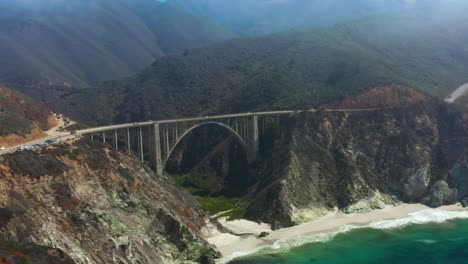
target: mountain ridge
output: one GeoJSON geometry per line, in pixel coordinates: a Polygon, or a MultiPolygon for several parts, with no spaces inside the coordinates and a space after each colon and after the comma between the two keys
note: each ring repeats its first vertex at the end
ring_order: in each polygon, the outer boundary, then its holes
{"type": "Polygon", "coordinates": [[[1,14],[0,41],[0,55],[4,66],[0,68],[0,81],[12,87],[23,87],[23,91],[52,84],[59,85],[88,85],[94,82],[120,78],[137,73],[152,63],[156,59],[164,55],[181,53],[187,49],[206,45],[231,38],[232,34],[213,24],[174,8],[152,0],[122,0],[112,1],[108,0],[88,1],[43,1],[38,2],[30,1],[8,1],[0,3],[0,8],[8,8],[11,12],[1,14]]]}

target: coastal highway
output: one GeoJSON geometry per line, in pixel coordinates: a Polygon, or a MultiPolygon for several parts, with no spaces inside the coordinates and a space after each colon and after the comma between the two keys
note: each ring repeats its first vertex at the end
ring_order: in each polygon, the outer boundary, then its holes
{"type": "Polygon", "coordinates": [[[32,149],[36,147],[40,147],[39,144],[43,144],[43,146],[50,145],[45,142],[51,140],[54,142],[50,144],[62,142],[75,138],[75,135],[71,135],[69,132],[68,135],[57,136],[55,137],[51,136],[32,141],[12,147],[10,147],[0,151],[0,156],[6,154],[13,153],[21,149],[32,149]]]}
{"type": "MultiPolygon", "coordinates": [[[[36,139],[31,141],[25,142],[11,146],[9,146],[5,149],[0,151],[0,155],[2,155],[15,152],[19,149],[24,149],[33,148],[33,146],[40,144],[46,145],[45,142],[50,140],[58,142],[62,142],[75,137],[69,132],[58,131],[59,128],[66,128],[63,115],[61,118],[57,119],[57,125],[53,127],[46,131],[43,131],[44,137],[36,139]]],[[[75,124],[77,123],[71,120],[68,126],[75,124]]]]}
{"type": "MultiPolygon", "coordinates": [[[[289,115],[304,112],[304,110],[288,110],[284,111],[253,112],[234,114],[187,118],[163,120],[157,121],[148,121],[97,127],[79,130],[77,130],[75,135],[69,132],[58,132],[55,127],[44,133],[48,136],[43,138],[28,142],[16,145],[0,151],[0,155],[2,155],[24,149],[39,147],[38,144],[42,144],[45,146],[46,141],[52,140],[54,143],[67,141],[83,135],[101,132],[105,131],[122,129],[140,126],[149,126],[156,123],[165,124],[188,121],[213,120],[227,118],[246,117],[255,115],[259,116],[266,115],[289,115]]],[[[319,110],[315,109],[305,110],[307,112],[317,112],[321,111],[326,112],[357,112],[376,111],[393,109],[389,107],[390,108],[350,109],[323,109],[319,110]]],[[[70,123],[74,124],[75,122],[70,123]]]]}

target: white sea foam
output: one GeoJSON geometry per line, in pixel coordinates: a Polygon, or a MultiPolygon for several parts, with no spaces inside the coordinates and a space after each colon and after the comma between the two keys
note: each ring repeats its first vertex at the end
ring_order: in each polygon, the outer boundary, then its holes
{"type": "Polygon", "coordinates": [[[280,253],[286,252],[290,250],[307,244],[328,242],[333,239],[336,235],[341,233],[345,233],[353,229],[360,228],[357,226],[352,225],[344,226],[337,231],[328,233],[322,233],[311,235],[304,235],[289,239],[282,239],[277,241],[272,245],[258,247],[252,250],[239,252],[235,252],[228,256],[222,258],[219,262],[221,264],[227,263],[232,260],[238,258],[246,256],[255,254],[262,255],[280,253]]]}
{"type": "Polygon", "coordinates": [[[438,242],[436,240],[426,239],[421,239],[423,240],[418,240],[416,241],[422,243],[427,244],[434,244],[438,242]]]}
{"type": "Polygon", "coordinates": [[[252,250],[239,252],[235,252],[228,256],[223,257],[219,262],[221,264],[227,263],[232,260],[238,258],[254,254],[260,254],[262,255],[269,254],[286,252],[294,248],[302,246],[306,244],[317,243],[330,241],[336,234],[341,233],[339,230],[335,232],[327,233],[323,233],[307,236],[299,236],[294,238],[288,239],[282,239],[277,241],[272,245],[258,247],[252,250]]]}
{"type": "Polygon", "coordinates": [[[377,221],[370,224],[367,227],[375,229],[392,229],[412,224],[442,223],[450,220],[459,219],[468,219],[468,211],[453,211],[431,210],[425,210],[420,212],[410,213],[408,217],[391,220],[387,220],[377,221]]]}
{"type": "MultiPolygon", "coordinates": [[[[364,226],[348,225],[342,227],[337,231],[333,232],[299,236],[291,239],[283,239],[279,240],[272,245],[259,247],[250,251],[236,252],[220,260],[220,264],[227,263],[234,259],[254,254],[268,254],[285,252],[298,247],[302,246],[306,244],[327,242],[333,239],[336,235],[348,232],[355,229],[367,228],[378,229],[391,229],[400,228],[408,225],[417,224],[442,223],[450,220],[461,219],[468,219],[468,211],[453,211],[431,210],[418,211],[420,212],[411,213],[406,217],[397,219],[376,221],[364,226]]],[[[419,241],[425,243],[434,243],[437,241],[431,241],[419,241]]]]}

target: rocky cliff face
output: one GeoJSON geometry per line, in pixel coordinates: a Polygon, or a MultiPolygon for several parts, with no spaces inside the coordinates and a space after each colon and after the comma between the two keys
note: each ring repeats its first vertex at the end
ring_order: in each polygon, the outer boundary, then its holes
{"type": "Polygon", "coordinates": [[[72,259],[67,255],[63,251],[51,248],[40,246],[33,244],[26,243],[8,242],[0,242],[0,263],[5,264],[12,264],[35,263],[68,264],[74,263],[72,259]]]}
{"type": "Polygon", "coordinates": [[[110,150],[100,143],[81,140],[71,144],[64,144],[36,151],[24,151],[0,157],[0,241],[30,242],[59,249],[71,257],[75,263],[174,263],[197,262],[208,263],[217,253],[199,238],[199,233],[205,224],[206,216],[196,201],[176,187],[165,177],[157,176],[144,165],[120,153],[110,150]]]}
{"type": "MultiPolygon", "coordinates": [[[[456,168],[465,166],[461,163],[466,147],[465,141],[457,139],[467,136],[466,124],[462,113],[438,101],[427,98],[420,98],[404,105],[395,105],[390,109],[335,112],[320,111],[316,113],[304,113],[299,116],[283,120],[282,130],[275,138],[274,143],[257,165],[257,177],[259,181],[251,195],[251,204],[245,217],[271,223],[276,228],[293,225],[312,220],[332,210],[340,209],[346,212],[361,212],[383,207],[387,204],[402,202],[421,202],[434,207],[454,203],[468,195],[467,191],[466,170],[456,168]]],[[[345,102],[349,105],[362,101],[362,97],[345,102]]],[[[386,106],[385,104],[372,104],[372,108],[386,106]]]]}

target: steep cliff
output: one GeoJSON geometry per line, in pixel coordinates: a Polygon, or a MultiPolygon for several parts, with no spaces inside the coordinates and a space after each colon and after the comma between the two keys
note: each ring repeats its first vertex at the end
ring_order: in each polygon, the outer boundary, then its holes
{"type": "Polygon", "coordinates": [[[144,165],[99,143],[85,140],[81,140],[34,151],[24,151],[0,157],[0,241],[31,242],[60,249],[71,257],[75,263],[183,263],[192,261],[207,263],[216,255],[215,251],[198,237],[201,230],[205,226],[206,215],[192,197],[174,186],[169,179],[156,175],[144,165]]]}
{"type": "MultiPolygon", "coordinates": [[[[466,140],[456,140],[467,136],[467,128],[462,113],[444,103],[405,88],[388,88],[369,92],[375,96],[372,104],[360,104],[364,107],[381,108],[355,111],[321,111],[314,113],[305,113],[282,121],[281,129],[256,166],[258,182],[250,196],[251,203],[246,214],[247,218],[271,223],[276,228],[293,225],[312,220],[332,210],[340,209],[346,212],[361,212],[383,207],[387,204],[402,202],[420,202],[433,206],[453,203],[467,196],[466,170],[458,169],[456,178],[453,172],[463,158],[466,146],[466,140]],[[398,97],[395,93],[418,98],[404,98],[405,104],[386,105],[398,97]]],[[[369,97],[369,93],[337,104],[337,109],[345,106],[355,108],[355,102],[365,102],[369,97]]]]}

